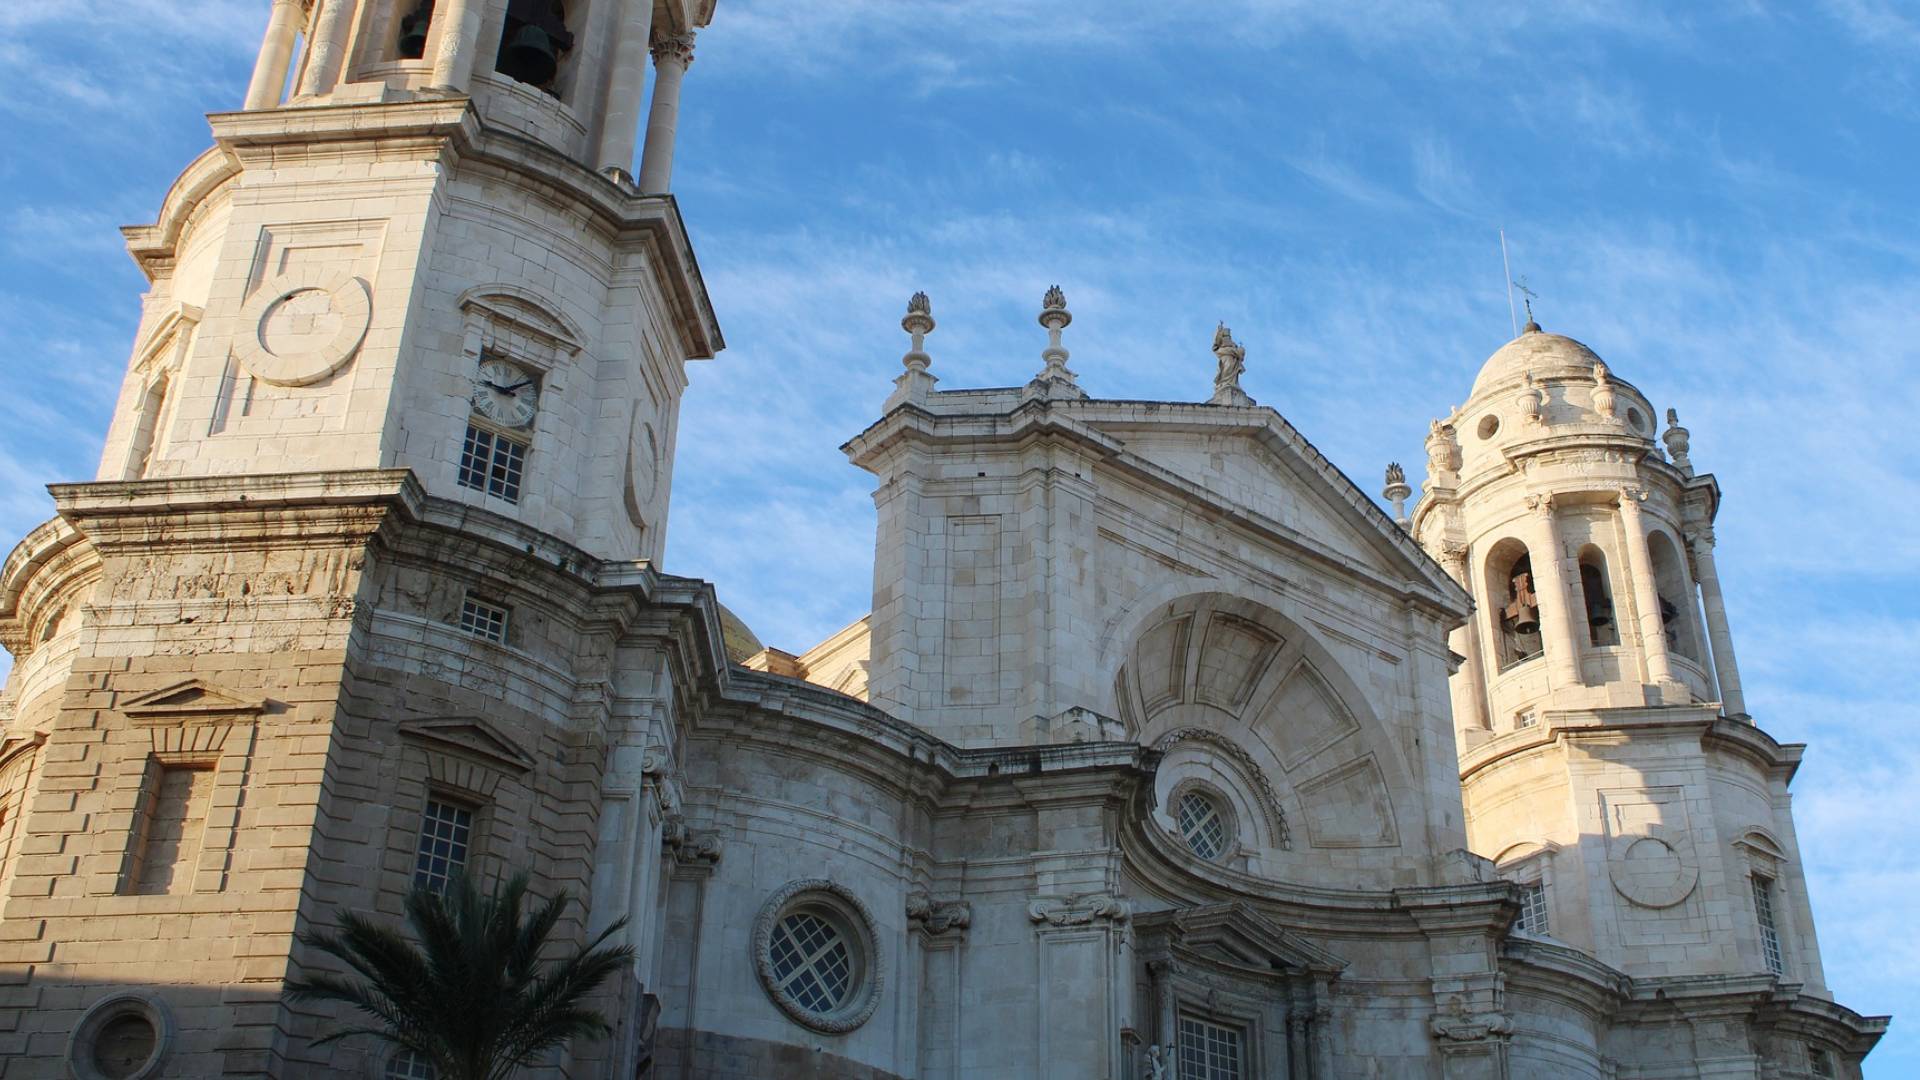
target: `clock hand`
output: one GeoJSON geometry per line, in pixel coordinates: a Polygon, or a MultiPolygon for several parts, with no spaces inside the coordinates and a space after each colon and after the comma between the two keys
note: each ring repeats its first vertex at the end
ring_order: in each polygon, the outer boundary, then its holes
{"type": "Polygon", "coordinates": [[[517,395],[518,391],[532,384],[533,379],[527,379],[511,387],[505,388],[501,388],[503,393],[517,395]]]}

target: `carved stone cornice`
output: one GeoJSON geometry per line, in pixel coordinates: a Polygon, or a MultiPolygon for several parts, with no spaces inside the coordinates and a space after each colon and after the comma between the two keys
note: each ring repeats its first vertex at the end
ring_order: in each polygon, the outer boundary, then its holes
{"type": "Polygon", "coordinates": [[[924,892],[913,892],[906,899],[906,915],[910,929],[916,929],[929,937],[938,937],[953,931],[965,931],[971,926],[971,904],[963,899],[936,900],[924,892]]]}
{"type": "Polygon", "coordinates": [[[1126,923],[1131,916],[1131,905],[1124,899],[1103,893],[1093,893],[1075,896],[1045,895],[1033,897],[1028,906],[1029,919],[1034,923],[1058,927],[1084,926],[1102,922],[1118,925],[1126,923]]]}

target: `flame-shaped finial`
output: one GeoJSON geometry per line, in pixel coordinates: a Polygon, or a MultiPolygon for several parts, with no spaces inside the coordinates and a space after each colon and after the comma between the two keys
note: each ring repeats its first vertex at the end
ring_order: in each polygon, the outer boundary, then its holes
{"type": "Polygon", "coordinates": [[[929,296],[923,291],[916,291],[908,301],[907,310],[909,314],[930,315],[931,308],[929,296]]]}

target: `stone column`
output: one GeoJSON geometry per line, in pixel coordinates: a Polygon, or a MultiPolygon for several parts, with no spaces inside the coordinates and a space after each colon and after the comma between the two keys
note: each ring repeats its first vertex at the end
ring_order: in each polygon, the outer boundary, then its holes
{"type": "MultiPolygon", "coordinates": [[[[1481,647],[1480,622],[1477,613],[1449,634],[1449,647],[1464,658],[1461,671],[1465,684],[1470,726],[1481,729],[1491,729],[1487,698],[1486,673],[1481,647]]],[[[1450,543],[1442,543],[1441,563],[1459,585],[1478,601],[1481,593],[1473,579],[1466,546],[1450,543]]]]}
{"type": "Polygon", "coordinates": [[[602,126],[595,160],[602,171],[615,167],[626,175],[631,176],[640,109],[645,93],[646,69],[654,0],[625,0],[618,18],[610,71],[602,104],[602,126]]]}
{"type": "Polygon", "coordinates": [[[665,193],[669,187],[677,125],[677,115],[682,80],[693,57],[694,34],[689,33],[656,39],[650,48],[657,68],[639,180],[640,191],[647,194],[665,193]]]}
{"type": "Polygon", "coordinates": [[[242,107],[249,110],[274,108],[280,104],[301,22],[301,0],[274,0],[261,48],[242,107]]]}
{"type": "Polygon", "coordinates": [[[1551,495],[1528,497],[1534,523],[1529,553],[1540,605],[1541,632],[1551,687],[1580,686],[1577,639],[1573,632],[1573,611],[1564,570],[1562,545],[1551,495]]]}
{"type": "Polygon", "coordinates": [[[469,89],[483,5],[483,0],[441,0],[435,11],[434,21],[441,24],[433,62],[431,85],[464,93],[469,89]]]}
{"type": "Polygon", "coordinates": [[[1714,668],[1718,678],[1724,713],[1730,718],[1751,719],[1746,710],[1732,644],[1730,630],[1713,555],[1714,535],[1710,526],[1703,526],[1690,539],[1697,579],[1705,612],[1714,668]]]}
{"type": "Polygon", "coordinates": [[[320,0],[321,7],[314,23],[304,69],[297,92],[305,97],[330,92],[338,81],[346,52],[347,41],[351,28],[350,12],[353,5],[349,0],[320,0]]]}
{"type": "Polygon", "coordinates": [[[1637,488],[1623,488],[1618,499],[1630,573],[1633,585],[1639,635],[1648,681],[1657,684],[1677,681],[1671,661],[1647,539],[1647,531],[1640,503],[1647,493],[1637,488]]]}

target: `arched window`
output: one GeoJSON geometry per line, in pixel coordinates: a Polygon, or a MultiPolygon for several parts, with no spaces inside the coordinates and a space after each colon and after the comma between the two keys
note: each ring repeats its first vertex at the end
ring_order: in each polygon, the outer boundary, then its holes
{"type": "Polygon", "coordinates": [[[400,0],[400,8],[405,12],[398,20],[393,54],[401,60],[415,60],[423,58],[428,35],[434,12],[434,0],[400,0]]]}
{"type": "Polygon", "coordinates": [[[140,407],[138,423],[133,436],[125,479],[135,480],[145,478],[153,453],[161,438],[161,415],[165,407],[168,387],[167,379],[163,376],[155,381],[147,390],[140,407]]]}
{"type": "Polygon", "coordinates": [[[1541,655],[1540,608],[1529,553],[1519,541],[1508,539],[1498,543],[1488,557],[1486,580],[1488,584],[1490,606],[1497,628],[1497,649],[1498,665],[1501,671],[1541,655]]]}
{"type": "Polygon", "coordinates": [[[1597,647],[1619,645],[1617,620],[1607,571],[1605,554],[1596,546],[1588,545],[1579,552],[1579,568],[1590,644],[1597,647]]]}
{"type": "Polygon", "coordinates": [[[1678,551],[1665,532],[1655,531],[1648,535],[1648,548],[1655,579],[1655,588],[1668,648],[1673,652],[1698,664],[1702,658],[1695,624],[1693,596],[1678,551]]]}

